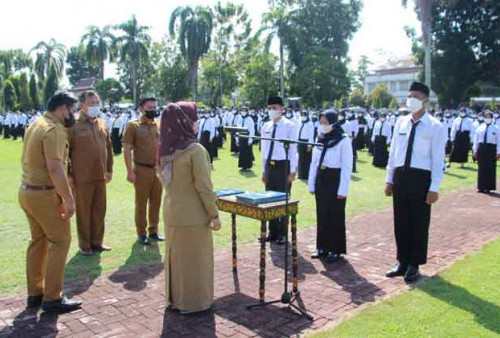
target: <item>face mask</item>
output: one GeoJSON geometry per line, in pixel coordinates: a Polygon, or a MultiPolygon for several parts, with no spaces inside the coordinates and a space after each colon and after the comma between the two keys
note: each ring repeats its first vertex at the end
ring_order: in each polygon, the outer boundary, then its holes
{"type": "Polygon", "coordinates": [[[64,121],[64,125],[66,128],[70,128],[71,127],[75,124],[75,120],[74,115],[70,110],[69,112],[69,118],[65,118],[64,121]]]}
{"type": "Polygon", "coordinates": [[[308,120],[308,117],[306,116],[302,116],[301,119],[304,123],[305,122],[308,120]]]}
{"type": "Polygon", "coordinates": [[[446,114],[445,116],[446,118],[450,118],[451,116],[451,114],[446,114]]]}
{"type": "Polygon", "coordinates": [[[330,133],[333,129],[332,125],[321,125],[321,132],[322,134],[326,134],[330,133]]]}
{"type": "Polygon", "coordinates": [[[100,107],[96,106],[98,107],[88,107],[88,116],[92,118],[98,117],[101,113],[100,107]]]}
{"type": "Polygon", "coordinates": [[[423,106],[423,102],[416,98],[408,98],[406,104],[408,108],[411,113],[415,113],[421,110],[423,106]]]}
{"type": "Polygon", "coordinates": [[[344,116],[340,115],[339,114],[338,119],[340,121],[342,121],[346,118],[344,116]]]}
{"type": "Polygon", "coordinates": [[[472,115],[472,119],[477,119],[477,115],[472,115]]]}
{"type": "Polygon", "coordinates": [[[483,117],[479,117],[477,118],[479,122],[483,122],[484,120],[484,118],[483,117]]]}
{"type": "Polygon", "coordinates": [[[347,118],[351,118],[353,116],[352,113],[348,113],[347,116],[347,118]]]}
{"type": "Polygon", "coordinates": [[[280,112],[276,110],[269,110],[269,117],[273,120],[278,119],[276,118],[280,117],[280,112]]]}
{"type": "Polygon", "coordinates": [[[380,117],[380,121],[384,122],[386,119],[385,117],[381,118],[380,117]]]}
{"type": "Polygon", "coordinates": [[[494,118],[498,119],[500,116],[500,115],[496,113],[495,115],[494,113],[494,118]]]}
{"type": "Polygon", "coordinates": [[[157,111],[155,110],[148,110],[150,111],[145,111],[145,116],[149,119],[153,119],[157,117],[159,115],[157,111]]]}
{"type": "Polygon", "coordinates": [[[241,117],[246,117],[248,114],[244,112],[245,113],[240,114],[243,116],[241,117]]]}
{"type": "Polygon", "coordinates": [[[291,113],[286,113],[286,117],[287,119],[291,119],[293,116],[293,114],[291,113]]]}
{"type": "Polygon", "coordinates": [[[465,113],[460,113],[460,117],[464,118],[464,116],[465,118],[467,114],[465,113]]]}
{"type": "Polygon", "coordinates": [[[487,118],[484,120],[486,124],[491,124],[493,121],[493,119],[491,118],[487,118]]]}

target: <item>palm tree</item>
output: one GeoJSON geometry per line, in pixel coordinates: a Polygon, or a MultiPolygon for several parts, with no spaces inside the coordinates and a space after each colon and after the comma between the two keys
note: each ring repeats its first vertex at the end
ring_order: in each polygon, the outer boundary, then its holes
{"type": "Polygon", "coordinates": [[[87,29],[87,33],[81,38],[81,43],[85,45],[87,58],[89,62],[99,67],[99,74],[100,80],[104,80],[104,67],[105,61],[113,62],[115,54],[113,46],[114,45],[115,37],[111,32],[111,26],[105,26],[102,30],[95,26],[89,26],[87,29]]]}
{"type": "Polygon", "coordinates": [[[131,19],[115,27],[121,30],[125,33],[115,39],[115,44],[118,48],[121,61],[125,63],[130,63],[132,76],[131,77],[131,85],[133,100],[136,105],[138,102],[137,98],[138,80],[138,71],[142,58],[148,58],[148,51],[151,41],[151,37],[145,32],[150,28],[147,26],[139,26],[137,20],[134,14],[131,19]]]}
{"type": "MultiPolygon", "coordinates": [[[[423,35],[423,42],[425,50],[425,81],[427,85],[431,88],[431,71],[432,49],[432,12],[435,5],[440,4],[452,7],[458,3],[458,0],[413,0],[415,5],[415,10],[417,11],[419,19],[421,22],[421,27],[423,35]]],[[[402,0],[403,7],[406,7],[408,3],[408,0],[402,0]]]]}
{"type": "Polygon", "coordinates": [[[198,67],[201,57],[207,53],[210,47],[213,24],[213,14],[209,8],[199,6],[194,9],[189,6],[184,7],[177,7],[171,14],[169,25],[170,36],[174,37],[177,35],[181,53],[188,63],[189,82],[193,92],[194,99],[196,100],[198,79],[198,67]],[[177,19],[179,19],[179,25],[176,26],[177,19]]]}
{"type": "Polygon", "coordinates": [[[263,14],[263,22],[264,26],[257,32],[256,36],[259,36],[265,31],[269,32],[265,41],[265,48],[266,52],[269,52],[272,41],[276,36],[279,40],[280,66],[280,96],[284,98],[284,45],[283,41],[286,35],[290,33],[290,19],[293,12],[285,10],[285,6],[277,6],[270,12],[263,14]]]}
{"type": "Polygon", "coordinates": [[[62,76],[64,68],[64,64],[66,56],[66,48],[63,44],[59,43],[54,39],[51,39],[48,43],[43,41],[39,42],[30,52],[36,52],[35,70],[40,79],[44,81],[48,74],[53,65],[58,79],[62,76]]]}

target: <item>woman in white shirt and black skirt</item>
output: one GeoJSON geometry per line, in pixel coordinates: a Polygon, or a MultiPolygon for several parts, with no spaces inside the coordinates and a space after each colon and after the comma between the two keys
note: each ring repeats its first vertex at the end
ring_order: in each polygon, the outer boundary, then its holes
{"type": "Polygon", "coordinates": [[[317,251],[311,258],[325,258],[329,263],[338,260],[342,254],[346,254],[346,238],[345,217],[346,199],[348,193],[353,164],[353,153],[351,140],[345,133],[338,121],[338,114],[333,111],[326,111],[320,115],[320,134],[318,138],[318,143],[322,143],[323,147],[316,147],[313,151],[308,183],[309,191],[315,195],[317,212],[317,251]]]}

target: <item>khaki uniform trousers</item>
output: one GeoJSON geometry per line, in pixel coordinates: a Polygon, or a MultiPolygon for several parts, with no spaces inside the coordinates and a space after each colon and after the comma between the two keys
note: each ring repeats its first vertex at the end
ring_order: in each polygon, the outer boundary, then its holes
{"type": "Polygon", "coordinates": [[[74,187],[74,192],[76,208],[76,218],[79,247],[86,250],[92,249],[94,247],[99,247],[103,244],[103,240],[105,228],[106,200],[106,182],[104,180],[100,181],[77,184],[74,187]]]}
{"type": "Polygon", "coordinates": [[[54,190],[46,191],[41,191],[25,190],[21,189],[19,193],[19,202],[27,217],[30,226],[31,238],[27,252],[27,273],[28,295],[35,296],[44,295],[43,301],[60,300],[64,279],[64,271],[67,257],[71,241],[70,220],[63,220],[60,216],[61,197],[54,190]]]}
{"type": "Polygon", "coordinates": [[[162,192],[162,186],[154,168],[152,168],[136,165],[135,167],[136,181],[134,185],[135,187],[135,219],[137,234],[139,237],[147,234],[158,233],[159,216],[162,192]]]}

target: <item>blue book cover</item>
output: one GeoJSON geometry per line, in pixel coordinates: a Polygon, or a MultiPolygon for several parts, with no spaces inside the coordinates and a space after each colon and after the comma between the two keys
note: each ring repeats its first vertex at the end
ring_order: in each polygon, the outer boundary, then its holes
{"type": "Polygon", "coordinates": [[[268,191],[261,193],[255,193],[247,192],[249,193],[240,194],[236,196],[237,200],[247,203],[255,205],[260,204],[271,203],[286,200],[286,193],[273,191],[268,191]]]}
{"type": "Polygon", "coordinates": [[[245,191],[236,189],[221,189],[215,191],[217,197],[229,196],[241,194],[246,192],[245,191]]]}

